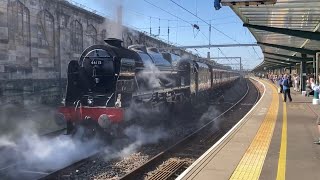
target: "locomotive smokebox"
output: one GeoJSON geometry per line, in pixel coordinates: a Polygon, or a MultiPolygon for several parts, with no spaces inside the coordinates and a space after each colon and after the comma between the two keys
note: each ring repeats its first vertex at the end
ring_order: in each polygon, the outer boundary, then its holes
{"type": "Polygon", "coordinates": [[[118,47],[121,48],[122,47],[122,43],[123,41],[119,39],[115,38],[109,38],[105,40],[104,41],[104,42],[112,46],[118,47]]]}
{"type": "Polygon", "coordinates": [[[104,128],[108,128],[110,124],[110,121],[107,115],[106,114],[102,114],[98,119],[98,123],[100,126],[100,127],[104,128]]]}

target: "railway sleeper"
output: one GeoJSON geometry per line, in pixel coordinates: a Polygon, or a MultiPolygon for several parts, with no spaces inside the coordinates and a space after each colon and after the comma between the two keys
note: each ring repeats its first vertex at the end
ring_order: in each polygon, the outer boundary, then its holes
{"type": "Polygon", "coordinates": [[[182,169],[186,169],[186,166],[188,166],[187,162],[183,160],[177,159],[170,159],[169,161],[165,163],[158,169],[157,169],[155,173],[150,176],[147,177],[148,180],[165,180],[171,178],[172,176],[176,176],[176,172],[182,169]]]}

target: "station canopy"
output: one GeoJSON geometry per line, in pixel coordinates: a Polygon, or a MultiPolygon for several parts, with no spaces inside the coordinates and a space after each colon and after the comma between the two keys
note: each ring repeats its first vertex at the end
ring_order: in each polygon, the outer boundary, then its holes
{"type": "Polygon", "coordinates": [[[228,2],[228,0],[221,0],[222,5],[229,5],[235,13],[239,16],[244,23],[244,26],[249,28],[249,29],[260,45],[264,54],[264,59],[262,63],[257,66],[254,70],[265,69],[271,67],[287,67],[290,65],[303,61],[311,61],[320,46],[320,34],[319,30],[320,24],[320,0],[269,0],[274,2],[270,3],[259,2],[255,4],[245,4],[243,0],[235,0],[228,2]],[[242,4],[236,2],[241,2],[242,4]]]}

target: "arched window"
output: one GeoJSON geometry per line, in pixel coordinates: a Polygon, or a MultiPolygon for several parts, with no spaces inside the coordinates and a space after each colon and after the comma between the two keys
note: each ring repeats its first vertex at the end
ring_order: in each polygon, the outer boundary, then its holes
{"type": "Polygon", "coordinates": [[[9,38],[23,45],[28,46],[30,45],[30,13],[27,7],[22,3],[18,0],[14,1],[9,2],[7,6],[8,10],[8,16],[9,34],[9,38]]]}
{"type": "Polygon", "coordinates": [[[123,46],[126,47],[127,47],[133,44],[132,37],[131,39],[131,34],[127,32],[125,32],[122,34],[123,46]]]}
{"type": "Polygon", "coordinates": [[[89,25],[87,29],[87,33],[85,34],[89,37],[88,38],[90,45],[96,44],[97,42],[97,31],[94,27],[93,25],[89,25]]]}
{"type": "Polygon", "coordinates": [[[128,36],[128,37],[127,41],[129,46],[133,44],[133,41],[131,36],[128,36]]]}
{"type": "Polygon", "coordinates": [[[83,30],[82,26],[80,22],[76,20],[75,20],[71,22],[71,49],[73,52],[80,53],[83,49],[83,30]]]}
{"type": "Polygon", "coordinates": [[[124,47],[128,47],[127,40],[126,42],[127,38],[127,35],[128,37],[127,33],[124,33],[123,31],[122,35],[122,39],[121,40],[123,41],[123,45],[124,47]]]}
{"type": "Polygon", "coordinates": [[[54,18],[49,12],[45,10],[46,11],[41,11],[38,13],[37,20],[38,34],[37,32],[38,38],[38,45],[39,47],[52,48],[54,47],[54,18]]]}
{"type": "Polygon", "coordinates": [[[102,43],[106,38],[106,30],[104,28],[101,32],[100,37],[101,35],[100,39],[101,37],[102,43]]]}

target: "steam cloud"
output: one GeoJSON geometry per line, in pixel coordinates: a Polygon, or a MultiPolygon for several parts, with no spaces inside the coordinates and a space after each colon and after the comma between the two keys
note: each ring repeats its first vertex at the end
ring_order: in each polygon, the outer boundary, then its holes
{"type": "Polygon", "coordinates": [[[4,135],[0,137],[0,156],[2,157],[0,163],[0,169],[4,168],[13,164],[17,165],[15,170],[9,172],[9,176],[15,177],[15,171],[18,170],[28,170],[42,172],[50,172],[64,167],[76,161],[86,157],[98,151],[101,147],[101,143],[97,140],[92,140],[84,142],[78,139],[75,139],[70,136],[61,135],[57,137],[53,138],[49,138],[41,136],[33,132],[24,131],[23,135],[18,137],[8,136],[4,136],[4,135]]]}
{"type": "Polygon", "coordinates": [[[107,9],[111,7],[115,7],[114,13],[115,12],[114,17],[115,15],[115,21],[105,19],[104,24],[104,28],[105,26],[108,33],[108,35],[107,36],[111,38],[111,37],[114,38],[122,39],[123,31],[123,25],[122,21],[123,15],[123,0],[118,0],[116,1],[114,0],[110,2],[106,1],[104,1],[99,3],[103,8],[104,6],[106,10],[107,9]]]}
{"type": "Polygon", "coordinates": [[[21,178],[23,177],[16,177],[16,171],[23,169],[27,170],[43,172],[48,172],[62,168],[97,151],[101,146],[101,142],[95,139],[85,142],[70,136],[62,135],[52,138],[38,135],[52,131],[49,126],[51,126],[50,121],[50,115],[54,112],[55,108],[47,107],[43,105],[39,106],[31,101],[23,101],[19,104],[9,104],[3,105],[0,109],[0,122],[1,126],[0,143],[0,173],[6,172],[10,179],[21,178]],[[10,168],[5,168],[12,165],[15,165],[16,169],[10,168]]]}
{"type": "MultiPolygon", "coordinates": [[[[21,169],[40,172],[49,172],[57,170],[69,165],[94,153],[103,150],[106,152],[106,160],[113,158],[126,156],[134,152],[143,145],[149,143],[154,143],[167,136],[164,130],[158,127],[156,128],[144,128],[137,126],[130,126],[124,130],[124,134],[131,139],[123,140],[109,145],[96,139],[91,139],[88,141],[84,141],[77,137],[81,136],[81,130],[74,137],[62,135],[53,138],[40,136],[35,127],[36,122],[41,120],[35,118],[44,118],[45,114],[38,112],[25,118],[26,122],[22,117],[15,119],[16,124],[15,133],[6,133],[0,135],[0,171],[13,164],[18,164],[17,168],[11,172],[12,169],[9,169],[8,176],[14,179],[20,177],[15,177],[16,171],[21,169]]],[[[30,106],[27,106],[29,111],[36,112],[36,110],[30,106]]],[[[6,119],[6,115],[2,112],[0,117],[6,119]]],[[[18,108],[14,105],[9,105],[6,109],[15,107],[18,108]]],[[[2,124],[4,124],[4,119],[1,119],[2,124]]]]}
{"type": "Polygon", "coordinates": [[[145,69],[138,74],[138,78],[143,80],[143,81],[147,83],[146,86],[150,88],[159,88],[161,87],[160,76],[164,76],[160,73],[160,71],[154,64],[150,62],[151,63],[144,63],[145,69]]]}
{"type": "Polygon", "coordinates": [[[125,157],[137,151],[142,145],[154,143],[158,142],[159,140],[167,138],[168,136],[167,132],[164,129],[160,128],[153,128],[147,129],[140,126],[135,125],[131,125],[133,126],[128,127],[124,130],[124,134],[128,137],[130,137],[130,139],[127,145],[122,148],[118,151],[113,147],[109,147],[105,149],[106,156],[105,159],[108,160],[114,158],[121,157],[125,157]]]}

